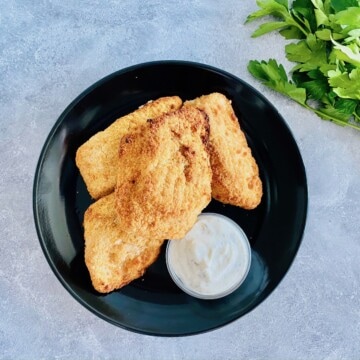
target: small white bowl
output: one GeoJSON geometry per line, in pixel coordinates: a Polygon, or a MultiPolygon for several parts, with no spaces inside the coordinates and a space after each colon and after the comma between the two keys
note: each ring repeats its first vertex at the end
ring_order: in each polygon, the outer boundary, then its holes
{"type": "Polygon", "coordinates": [[[214,213],[204,213],[199,215],[198,219],[194,226],[182,240],[169,240],[166,249],[166,262],[169,273],[178,287],[191,296],[202,299],[216,299],[221,298],[235,291],[243,282],[248,274],[251,263],[251,248],[247,236],[238,224],[226,216],[214,213]],[[222,262],[223,268],[219,267],[211,269],[207,264],[216,264],[216,260],[222,262]],[[224,259],[228,259],[234,263],[234,267],[233,271],[225,266],[229,263],[224,259]],[[209,290],[212,285],[216,289],[209,290]],[[227,287],[226,282],[231,280],[227,287]],[[222,271],[227,272],[222,275],[222,271]]]}

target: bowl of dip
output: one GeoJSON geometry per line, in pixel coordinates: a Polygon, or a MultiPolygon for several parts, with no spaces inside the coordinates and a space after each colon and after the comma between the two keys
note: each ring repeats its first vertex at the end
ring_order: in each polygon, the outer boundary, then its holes
{"type": "Polygon", "coordinates": [[[166,249],[166,262],[169,273],[177,286],[189,295],[202,299],[217,299],[228,295],[240,287],[245,279],[249,271],[251,263],[251,248],[247,236],[238,224],[226,216],[214,213],[204,213],[199,215],[195,224],[185,237],[179,240],[169,240],[166,249]]]}

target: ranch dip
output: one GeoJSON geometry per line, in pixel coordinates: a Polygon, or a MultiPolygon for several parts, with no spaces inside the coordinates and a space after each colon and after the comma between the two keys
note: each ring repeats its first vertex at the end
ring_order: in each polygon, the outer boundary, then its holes
{"type": "Polygon", "coordinates": [[[251,257],[251,250],[246,235],[238,225],[227,217],[218,214],[210,213],[204,213],[199,216],[197,221],[193,227],[182,240],[169,240],[167,251],[167,263],[169,271],[174,280],[180,288],[191,295],[206,298],[215,298],[224,296],[238,288],[246,276],[250,267],[251,257]]]}

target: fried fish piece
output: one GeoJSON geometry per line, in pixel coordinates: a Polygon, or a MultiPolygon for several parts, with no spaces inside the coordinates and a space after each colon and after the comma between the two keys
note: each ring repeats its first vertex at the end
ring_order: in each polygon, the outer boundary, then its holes
{"type": "Polygon", "coordinates": [[[115,195],[113,193],[98,200],[89,207],[86,211],[84,217],[85,257],[85,262],[90,274],[91,280],[94,287],[98,292],[107,293],[120,288],[132,281],[142,276],[148,267],[156,260],[159,255],[161,246],[164,241],[163,239],[143,239],[124,232],[121,221],[116,212],[115,207],[115,195]]]}
{"type": "Polygon", "coordinates": [[[176,95],[171,97],[163,97],[147,103],[133,112],[118,119],[103,131],[98,132],[82,145],[78,149],[76,153],[76,164],[80,171],[89,192],[92,198],[97,199],[112,192],[115,188],[116,182],[117,163],[118,145],[121,137],[138,126],[144,124],[147,119],[156,117],[166,113],[180,108],[182,104],[182,100],[176,95]]]}
{"type": "Polygon", "coordinates": [[[208,150],[209,124],[205,113],[195,108],[187,107],[149,121],[137,132],[125,136],[120,140],[118,167],[117,185],[115,190],[116,198],[116,206],[119,217],[126,223],[126,229],[146,238],[154,238],[177,239],[182,238],[194,224],[201,211],[207,206],[211,199],[211,179],[212,175],[208,150]]]}
{"type": "Polygon", "coordinates": [[[253,156],[244,134],[240,127],[238,119],[235,114],[230,101],[223,94],[217,93],[212,93],[183,103],[185,107],[193,106],[206,112],[209,118],[210,128],[210,157],[213,176],[212,181],[212,196],[219,201],[241,207],[245,209],[253,209],[257,207],[261,201],[263,193],[262,184],[259,174],[258,166],[253,156]]]}

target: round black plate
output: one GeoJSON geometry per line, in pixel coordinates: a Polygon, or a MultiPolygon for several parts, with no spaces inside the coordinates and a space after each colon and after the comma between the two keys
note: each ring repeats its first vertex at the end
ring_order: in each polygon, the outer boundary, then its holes
{"type": "Polygon", "coordinates": [[[93,85],[72,102],[59,118],[49,135],[42,150],[36,171],[33,195],[34,219],[42,248],[52,269],[66,289],[84,306],[102,318],[116,325],[137,332],[156,335],[171,336],[188,335],[215,329],[241,317],[261,303],[279,283],[291,265],[300,244],[305,224],[307,208],[307,188],[305,170],[298,148],[288,128],[275,108],[258,92],[241,80],[228,73],[212,67],[196,63],[173,61],[163,61],[137,65],[112,74],[93,85]],[[205,211],[216,212],[229,216],[245,230],[252,247],[252,265],[247,279],[237,291],[227,297],[214,301],[199,300],[185,294],[175,286],[167,272],[163,250],[160,257],[148,270],[143,278],[137,280],[120,290],[104,296],[93,290],[84,261],[83,214],[91,201],[74,161],[76,149],[96,132],[105,128],[115,119],[132,111],[149,100],[168,95],[178,95],[184,100],[217,91],[223,93],[230,99],[258,163],[264,187],[264,194],[261,205],[255,210],[249,211],[212,201],[205,211]]]}

